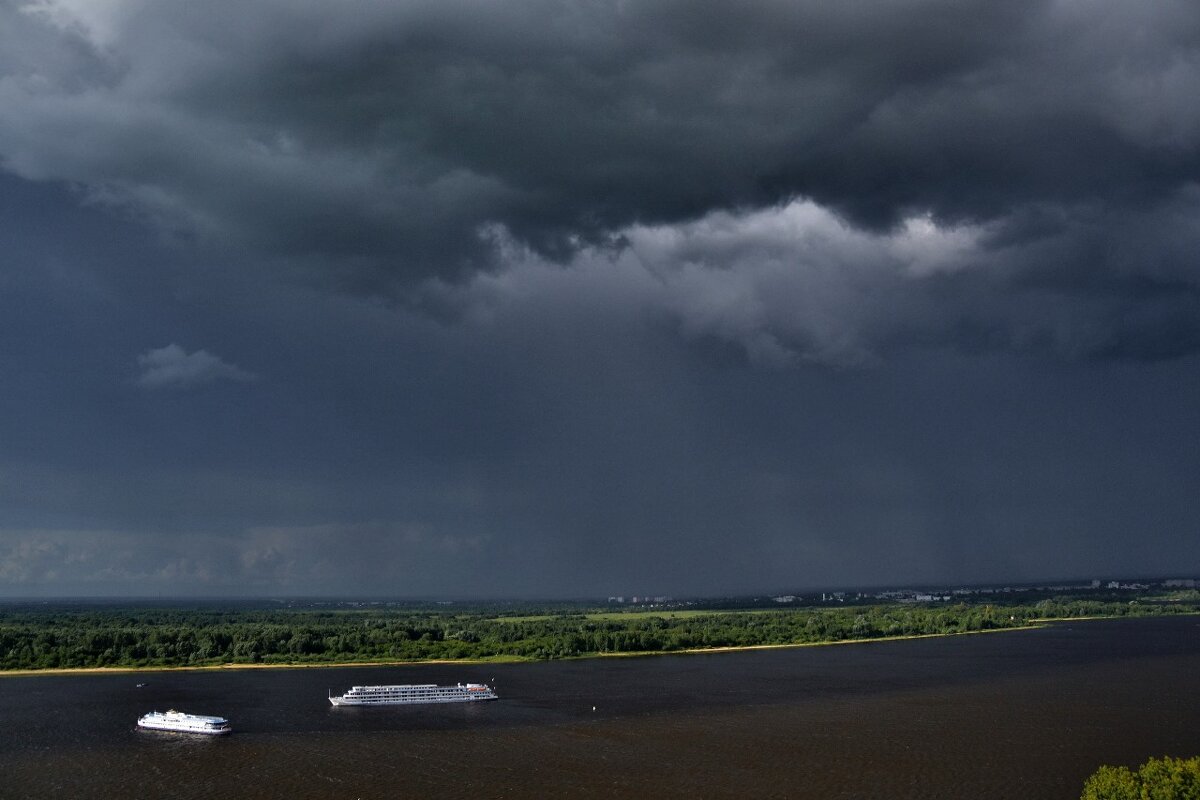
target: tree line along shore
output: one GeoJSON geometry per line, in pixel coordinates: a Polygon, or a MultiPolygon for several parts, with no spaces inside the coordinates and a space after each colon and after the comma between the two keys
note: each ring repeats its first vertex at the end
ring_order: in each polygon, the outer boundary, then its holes
{"type": "Polygon", "coordinates": [[[1147,616],[1200,612],[1200,597],[1098,600],[1063,597],[1016,604],[983,603],[895,604],[768,610],[651,611],[614,613],[609,609],[581,609],[578,604],[536,609],[536,614],[507,612],[498,615],[495,608],[251,608],[111,606],[0,606],[0,671],[108,668],[159,668],[234,665],[340,664],[451,660],[537,660],[764,646],[781,646],[976,632],[1024,627],[1048,619],[1147,616]]]}

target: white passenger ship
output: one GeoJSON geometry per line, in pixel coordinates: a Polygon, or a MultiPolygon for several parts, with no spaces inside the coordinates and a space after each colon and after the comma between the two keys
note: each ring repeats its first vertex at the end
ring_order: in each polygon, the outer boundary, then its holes
{"type": "Polygon", "coordinates": [[[208,735],[220,735],[229,734],[232,730],[227,720],[221,717],[188,714],[174,710],[169,710],[165,712],[153,711],[139,718],[137,724],[139,728],[145,729],[208,735]]]}
{"type": "Polygon", "coordinates": [[[485,684],[474,683],[460,684],[453,686],[440,686],[432,684],[417,685],[355,686],[342,695],[336,696],[330,695],[328,699],[335,706],[382,705],[469,702],[499,699],[493,690],[485,684]]]}

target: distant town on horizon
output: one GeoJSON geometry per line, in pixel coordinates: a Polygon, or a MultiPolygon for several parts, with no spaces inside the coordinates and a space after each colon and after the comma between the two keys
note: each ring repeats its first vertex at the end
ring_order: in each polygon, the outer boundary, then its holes
{"type": "Polygon", "coordinates": [[[1151,576],[1046,581],[964,584],[948,583],[911,585],[812,589],[782,592],[701,595],[637,594],[588,597],[499,597],[485,598],[324,595],[298,595],[272,594],[237,596],[169,595],[59,596],[22,596],[0,597],[0,604],[45,604],[49,603],[115,605],[126,603],[141,605],[160,603],[176,604],[255,605],[306,607],[343,606],[347,607],[520,605],[542,603],[583,604],[654,608],[778,606],[882,602],[942,602],[993,595],[1019,595],[1024,593],[1081,592],[1143,592],[1158,588],[1165,590],[1197,589],[1200,578],[1151,576]]]}

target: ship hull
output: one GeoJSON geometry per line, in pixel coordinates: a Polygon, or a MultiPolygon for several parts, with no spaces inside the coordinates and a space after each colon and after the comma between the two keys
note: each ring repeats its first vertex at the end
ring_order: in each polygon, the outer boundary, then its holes
{"type": "Polygon", "coordinates": [[[231,734],[232,730],[228,728],[216,730],[197,729],[167,725],[145,724],[139,723],[137,727],[142,730],[161,732],[180,733],[207,736],[222,736],[231,734]]]}
{"type": "Polygon", "coordinates": [[[471,702],[484,702],[499,699],[493,695],[491,696],[443,698],[433,699],[378,700],[370,700],[348,699],[338,696],[328,698],[333,706],[360,706],[393,705],[436,704],[471,702]]]}

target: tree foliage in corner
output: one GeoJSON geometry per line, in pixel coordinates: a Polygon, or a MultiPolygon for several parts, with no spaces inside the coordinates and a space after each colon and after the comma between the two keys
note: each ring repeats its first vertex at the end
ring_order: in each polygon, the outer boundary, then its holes
{"type": "Polygon", "coordinates": [[[1103,766],[1087,779],[1080,800],[1200,800],[1200,757],[1185,759],[1165,757],[1161,759],[1152,758],[1135,771],[1123,766],[1103,766]]]}

